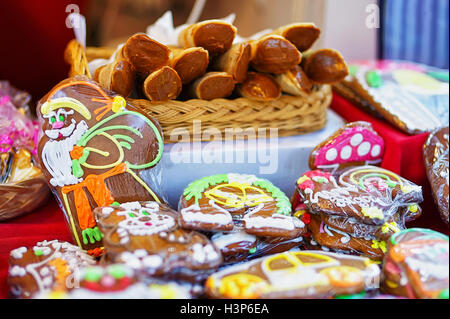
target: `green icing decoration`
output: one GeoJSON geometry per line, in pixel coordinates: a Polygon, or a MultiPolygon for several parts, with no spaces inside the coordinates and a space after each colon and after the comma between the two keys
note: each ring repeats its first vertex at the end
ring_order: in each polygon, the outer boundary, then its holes
{"type": "Polygon", "coordinates": [[[255,187],[256,186],[260,187],[270,193],[275,198],[278,209],[277,213],[283,215],[290,215],[292,211],[291,208],[291,204],[287,196],[277,187],[273,185],[270,181],[263,179],[259,179],[253,183],[255,187]]]}
{"type": "Polygon", "coordinates": [[[217,174],[219,175],[214,175],[202,178],[191,183],[188,186],[184,191],[183,194],[188,202],[191,198],[195,198],[195,202],[198,203],[198,200],[202,197],[202,193],[210,186],[215,185],[221,183],[228,183],[228,178],[227,174],[217,174]]]}
{"type": "Polygon", "coordinates": [[[131,217],[136,217],[135,214],[131,213],[127,214],[131,217]]]}
{"type": "MultiPolygon", "coordinates": [[[[105,127],[98,129],[101,126],[107,122],[110,121],[119,116],[126,115],[132,115],[140,117],[144,121],[151,127],[156,137],[159,146],[158,153],[153,161],[140,165],[132,164],[127,161],[125,163],[129,169],[145,169],[153,166],[160,161],[163,151],[164,143],[161,135],[159,131],[153,122],[143,115],[137,112],[129,111],[124,111],[119,113],[116,113],[106,118],[99,122],[88,130],[83,136],[77,144],[79,146],[84,146],[88,143],[90,139],[97,135],[109,130],[127,130],[132,132],[141,138],[143,137],[140,131],[134,128],[124,125],[114,125],[105,127]]],[[[131,140],[122,137],[125,136],[120,134],[115,136],[116,139],[121,138],[127,141],[131,142],[131,140]]]]}
{"type": "Polygon", "coordinates": [[[88,244],[88,237],[90,243],[93,244],[97,241],[100,241],[103,237],[103,235],[97,226],[93,227],[95,228],[88,228],[83,230],[82,232],[83,242],[84,244],[88,244]]]}
{"type": "Polygon", "coordinates": [[[360,292],[362,293],[347,295],[341,295],[335,296],[335,299],[361,299],[365,297],[366,296],[366,292],[360,292]]]}
{"type": "Polygon", "coordinates": [[[39,249],[35,250],[34,251],[34,252],[36,256],[40,256],[43,255],[43,251],[39,249]]]}
{"type": "MultiPolygon", "coordinates": [[[[229,182],[227,174],[217,174],[219,175],[214,175],[203,178],[190,183],[183,193],[187,201],[195,197],[195,202],[198,203],[199,198],[202,198],[202,194],[208,187],[222,183],[227,183],[229,182]]],[[[291,215],[291,205],[289,200],[287,196],[277,187],[273,185],[270,181],[263,179],[258,179],[252,184],[265,190],[271,194],[276,201],[276,205],[278,209],[277,213],[284,215],[291,215]]]]}
{"type": "Polygon", "coordinates": [[[348,67],[349,75],[354,76],[355,76],[359,69],[360,68],[356,65],[351,65],[348,67]]]}
{"type": "Polygon", "coordinates": [[[103,271],[101,268],[95,267],[91,267],[93,268],[88,268],[85,273],[84,278],[86,281],[93,282],[98,282],[101,278],[103,275],[103,271]]]}
{"type": "Polygon", "coordinates": [[[254,248],[249,249],[249,253],[253,254],[254,253],[256,252],[256,247],[252,247],[254,248]]]}
{"type": "Polygon", "coordinates": [[[120,279],[126,276],[126,272],[124,268],[120,265],[113,265],[109,267],[108,272],[110,275],[116,279],[120,279]]]}
{"type": "Polygon", "coordinates": [[[119,204],[116,200],[115,202],[113,202],[110,206],[116,207],[120,206],[120,202],[119,204]]]}
{"type": "Polygon", "coordinates": [[[397,237],[410,232],[419,232],[424,233],[428,235],[427,238],[439,238],[444,240],[449,241],[449,237],[443,234],[436,231],[430,229],[418,228],[409,228],[393,234],[390,238],[391,244],[396,245],[397,245],[397,237]]]}
{"type": "Polygon", "coordinates": [[[439,295],[439,298],[442,299],[449,299],[449,289],[444,289],[446,290],[441,291],[439,295]]]}
{"type": "Polygon", "coordinates": [[[449,72],[442,72],[430,71],[426,74],[438,80],[440,80],[448,83],[449,81],[449,72]]]}
{"type": "Polygon", "coordinates": [[[379,72],[375,70],[371,70],[366,73],[366,80],[370,87],[374,88],[378,88],[382,86],[383,85],[383,81],[381,76],[379,72]]]}

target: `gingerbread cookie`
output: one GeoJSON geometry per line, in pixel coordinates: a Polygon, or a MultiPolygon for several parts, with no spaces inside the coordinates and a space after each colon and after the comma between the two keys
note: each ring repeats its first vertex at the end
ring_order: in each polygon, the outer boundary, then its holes
{"type": "Polygon", "coordinates": [[[157,165],[161,158],[163,149],[163,141],[159,124],[152,118],[130,104],[123,97],[104,90],[96,83],[83,76],[65,79],[54,87],[38,104],[38,114],[43,120],[43,134],[38,147],[38,155],[44,175],[52,189],[64,213],[75,242],[82,248],[93,254],[98,254],[102,245],[102,235],[97,226],[91,210],[98,206],[106,206],[115,202],[119,203],[138,200],[152,200],[162,202],[160,185],[153,183],[159,173],[157,165]]]}
{"type": "Polygon", "coordinates": [[[384,141],[373,129],[370,123],[361,121],[349,123],[335,132],[327,139],[315,147],[311,153],[309,160],[309,166],[311,170],[320,169],[334,173],[348,166],[359,166],[371,164],[377,164],[381,162],[384,154],[384,141]]]}
{"type": "Polygon", "coordinates": [[[384,279],[382,283],[382,288],[385,292],[410,298],[419,298],[423,299],[434,298],[449,299],[449,237],[442,234],[428,229],[412,228],[400,232],[395,234],[390,238],[388,248],[388,253],[386,254],[383,267],[384,279]]]}
{"type": "Polygon", "coordinates": [[[380,61],[350,65],[350,75],[343,81],[336,86],[336,90],[346,96],[357,96],[351,100],[367,102],[362,107],[368,107],[396,127],[409,134],[417,134],[433,130],[444,125],[448,125],[448,112],[449,84],[437,78],[435,71],[426,66],[410,63],[399,63],[391,61],[380,61]]]}
{"type": "Polygon", "coordinates": [[[139,280],[136,273],[132,268],[122,264],[111,264],[103,266],[92,266],[81,269],[77,279],[77,286],[68,292],[54,291],[39,294],[35,297],[38,299],[186,299],[191,298],[190,289],[190,285],[183,285],[173,282],[158,282],[153,280],[150,284],[139,280]]]}
{"type": "Polygon", "coordinates": [[[240,226],[248,235],[293,238],[297,237],[304,232],[304,224],[295,217],[291,216],[291,204],[284,193],[267,180],[261,179],[253,175],[231,174],[222,174],[206,177],[191,183],[184,191],[180,201],[180,222],[183,228],[207,231],[230,231],[240,226]]]}
{"type": "Polygon", "coordinates": [[[361,222],[370,225],[382,225],[398,212],[399,208],[412,205],[422,201],[421,187],[410,182],[387,170],[372,166],[364,166],[344,170],[338,178],[339,184],[335,177],[328,173],[318,170],[305,173],[297,182],[299,194],[312,213],[319,213],[344,217],[356,218],[361,222]]]}
{"type": "Polygon", "coordinates": [[[222,258],[219,251],[211,243],[206,236],[194,231],[183,230],[178,226],[177,213],[166,205],[155,202],[129,202],[116,206],[98,207],[94,211],[100,229],[104,235],[104,242],[107,260],[119,263],[124,263],[133,268],[152,276],[194,281],[199,279],[209,271],[213,270],[221,264],[222,258]]]}
{"type": "Polygon", "coordinates": [[[431,133],[424,146],[424,156],[425,166],[427,170],[427,176],[432,189],[435,202],[439,209],[442,218],[448,225],[449,221],[449,127],[447,126],[431,133]]]}
{"type": "Polygon", "coordinates": [[[375,288],[378,283],[380,272],[379,267],[366,258],[337,254],[320,251],[296,251],[271,255],[248,262],[232,266],[218,272],[209,277],[205,285],[208,296],[215,298],[324,298],[339,294],[348,294],[360,292],[368,289],[375,288]]]}
{"type": "Polygon", "coordinates": [[[321,221],[317,215],[312,215],[310,223],[308,224],[308,228],[311,232],[312,238],[320,245],[328,248],[334,251],[342,251],[353,254],[360,255],[376,260],[382,260],[386,251],[386,242],[383,240],[379,240],[371,236],[359,237],[355,237],[350,234],[334,228],[321,221]]]}
{"type": "Polygon", "coordinates": [[[303,238],[300,236],[292,239],[288,239],[281,237],[258,237],[253,235],[247,234],[243,229],[227,232],[217,232],[212,235],[211,240],[214,245],[220,250],[224,259],[223,265],[235,263],[253,259],[267,255],[287,251],[296,247],[302,246],[303,242],[303,238]]]}
{"type": "Polygon", "coordinates": [[[81,268],[95,263],[94,259],[88,255],[78,247],[66,242],[62,242],[57,240],[37,242],[35,246],[30,248],[22,247],[15,249],[10,252],[9,263],[9,272],[7,281],[10,288],[10,295],[15,298],[30,298],[39,293],[52,290],[61,291],[65,291],[73,287],[69,287],[70,277],[81,268]]]}

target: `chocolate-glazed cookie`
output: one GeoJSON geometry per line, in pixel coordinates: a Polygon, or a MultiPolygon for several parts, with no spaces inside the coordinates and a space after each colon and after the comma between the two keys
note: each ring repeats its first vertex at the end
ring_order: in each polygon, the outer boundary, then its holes
{"type": "Polygon", "coordinates": [[[369,259],[360,257],[317,251],[297,251],[295,252],[286,252],[268,256],[244,263],[232,266],[218,272],[209,277],[205,285],[208,296],[216,298],[326,298],[338,294],[348,294],[360,292],[368,289],[375,288],[379,280],[380,271],[377,265],[373,264],[369,259]]]}
{"type": "Polygon", "coordinates": [[[78,76],[61,81],[45,96],[40,100],[37,111],[42,120],[43,135],[39,141],[38,154],[43,172],[64,213],[75,243],[93,255],[99,254],[102,244],[102,235],[97,226],[92,213],[94,207],[139,200],[149,200],[162,201],[162,190],[158,182],[160,178],[157,165],[161,158],[163,149],[163,141],[160,127],[157,121],[145,114],[122,97],[110,91],[106,91],[96,83],[83,76],[78,76]]]}
{"type": "Polygon", "coordinates": [[[441,217],[448,225],[449,221],[449,127],[447,126],[433,132],[429,136],[424,146],[424,161],[427,172],[427,176],[433,192],[433,196],[441,215],[441,217]]]}
{"type": "Polygon", "coordinates": [[[83,267],[94,264],[95,260],[78,247],[66,242],[54,240],[38,242],[35,246],[30,248],[22,247],[15,249],[10,252],[9,263],[9,272],[7,281],[10,288],[10,296],[17,298],[30,298],[39,293],[52,290],[63,291],[73,288],[68,286],[71,282],[69,276],[71,276],[83,267]]]}
{"type": "Polygon", "coordinates": [[[404,296],[410,298],[419,298],[423,299],[438,298],[449,299],[449,237],[442,234],[428,229],[412,228],[400,232],[395,234],[389,239],[388,252],[385,256],[383,267],[384,278],[381,286],[383,291],[397,295],[404,296]]]}
{"type": "Polygon", "coordinates": [[[183,230],[179,226],[177,219],[177,213],[164,204],[160,204],[156,202],[130,202],[116,206],[102,207],[96,208],[94,212],[100,229],[104,235],[104,242],[107,260],[118,263],[124,263],[131,267],[148,275],[173,279],[196,281],[201,279],[221,264],[222,260],[221,254],[211,243],[206,236],[194,231],[183,230]]]}
{"type": "Polygon", "coordinates": [[[185,189],[180,201],[179,209],[180,213],[179,218],[183,228],[207,231],[230,231],[237,227],[241,227],[248,235],[293,238],[297,237],[304,232],[304,224],[291,214],[291,206],[289,200],[282,191],[266,180],[258,178],[253,175],[229,174],[221,174],[203,178],[192,183],[185,189]]]}

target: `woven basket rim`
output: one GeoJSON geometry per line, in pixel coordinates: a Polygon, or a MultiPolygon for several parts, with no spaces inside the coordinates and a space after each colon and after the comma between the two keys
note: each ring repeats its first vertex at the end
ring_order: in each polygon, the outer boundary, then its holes
{"type": "MultiPolygon", "coordinates": [[[[312,93],[304,96],[296,96],[284,94],[278,99],[270,101],[258,101],[244,97],[226,98],[221,98],[210,100],[197,99],[160,101],[156,102],[141,98],[126,98],[131,102],[149,115],[157,119],[162,128],[165,143],[173,143],[168,139],[169,133],[175,128],[187,128],[192,135],[191,125],[194,120],[201,120],[202,124],[210,125],[221,129],[225,125],[232,127],[236,125],[257,128],[262,124],[267,127],[266,123],[271,122],[270,127],[277,127],[280,135],[288,135],[303,134],[321,129],[327,124],[327,110],[332,100],[332,86],[326,85],[315,85],[312,93]]],[[[91,78],[88,66],[89,59],[86,55],[86,50],[74,39],[68,43],[65,53],[65,61],[71,65],[69,75],[86,75],[91,78]]],[[[94,47],[88,47],[87,51],[93,54],[98,58],[105,52],[110,55],[114,51],[110,48],[94,47]]]]}

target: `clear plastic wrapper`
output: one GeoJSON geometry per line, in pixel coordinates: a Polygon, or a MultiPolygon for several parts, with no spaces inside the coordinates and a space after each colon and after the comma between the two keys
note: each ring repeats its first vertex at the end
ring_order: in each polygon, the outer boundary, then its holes
{"type": "MultiPolygon", "coordinates": [[[[297,184],[300,197],[312,213],[316,213],[341,216],[354,218],[363,223],[370,225],[383,225],[397,213],[399,208],[412,206],[423,201],[422,191],[421,187],[387,170],[373,166],[360,166],[343,170],[337,178],[326,172],[317,170],[308,172],[298,179],[297,184]]],[[[418,210],[412,209],[413,212],[418,210]]]]}
{"type": "Polygon", "coordinates": [[[437,205],[441,215],[441,217],[448,225],[449,221],[449,127],[447,126],[433,132],[429,136],[424,146],[424,161],[427,172],[427,176],[431,186],[435,202],[437,205]]]}
{"type": "Polygon", "coordinates": [[[46,201],[48,193],[48,188],[46,184],[41,171],[37,164],[36,157],[38,126],[37,122],[27,115],[29,95],[12,87],[6,82],[1,81],[0,84],[0,221],[7,220],[24,214],[32,211],[41,205],[46,201]]]}
{"type": "Polygon", "coordinates": [[[422,299],[449,299],[449,240],[448,236],[442,234],[428,229],[416,228],[411,228],[397,233],[392,236],[389,241],[388,252],[385,257],[383,267],[383,281],[381,286],[383,291],[391,294],[403,296],[413,299],[419,298],[422,299]]]}
{"type": "Polygon", "coordinates": [[[350,75],[343,81],[336,86],[337,91],[346,97],[352,100],[365,109],[380,116],[403,131],[410,134],[417,134],[434,130],[442,126],[448,125],[449,111],[449,94],[448,71],[434,68],[425,65],[402,61],[363,61],[350,64],[350,75]]]}
{"type": "Polygon", "coordinates": [[[38,242],[33,247],[18,247],[10,252],[9,263],[9,272],[7,282],[10,288],[10,295],[15,298],[32,298],[37,294],[51,290],[64,291],[67,289],[67,284],[72,276],[83,267],[95,264],[95,260],[84,252],[80,248],[69,243],[56,240],[46,241],[38,242]]]}
{"type": "Polygon", "coordinates": [[[102,237],[92,213],[95,207],[140,200],[153,200],[157,202],[165,202],[165,196],[161,186],[161,168],[159,164],[163,151],[163,139],[159,123],[121,96],[105,90],[96,83],[83,76],[78,76],[64,80],[56,85],[38,104],[38,115],[42,120],[42,136],[39,142],[38,155],[43,172],[64,213],[75,243],[93,255],[101,254],[102,237]]]}
{"type": "Polygon", "coordinates": [[[260,258],[247,262],[228,267],[210,276],[206,282],[206,292],[209,297],[216,298],[243,298],[247,299],[258,298],[279,298],[283,299],[290,298],[327,298],[335,295],[352,294],[377,288],[380,278],[380,268],[367,258],[352,256],[321,251],[290,251],[260,258]]]}
{"type": "Polygon", "coordinates": [[[192,285],[173,282],[168,282],[153,280],[150,282],[146,282],[139,280],[138,276],[133,269],[123,264],[111,264],[107,265],[95,265],[82,268],[76,273],[72,281],[73,287],[66,290],[60,290],[56,289],[49,291],[42,291],[33,298],[37,299],[135,299],[188,299],[192,298],[191,291],[192,285]]]}

